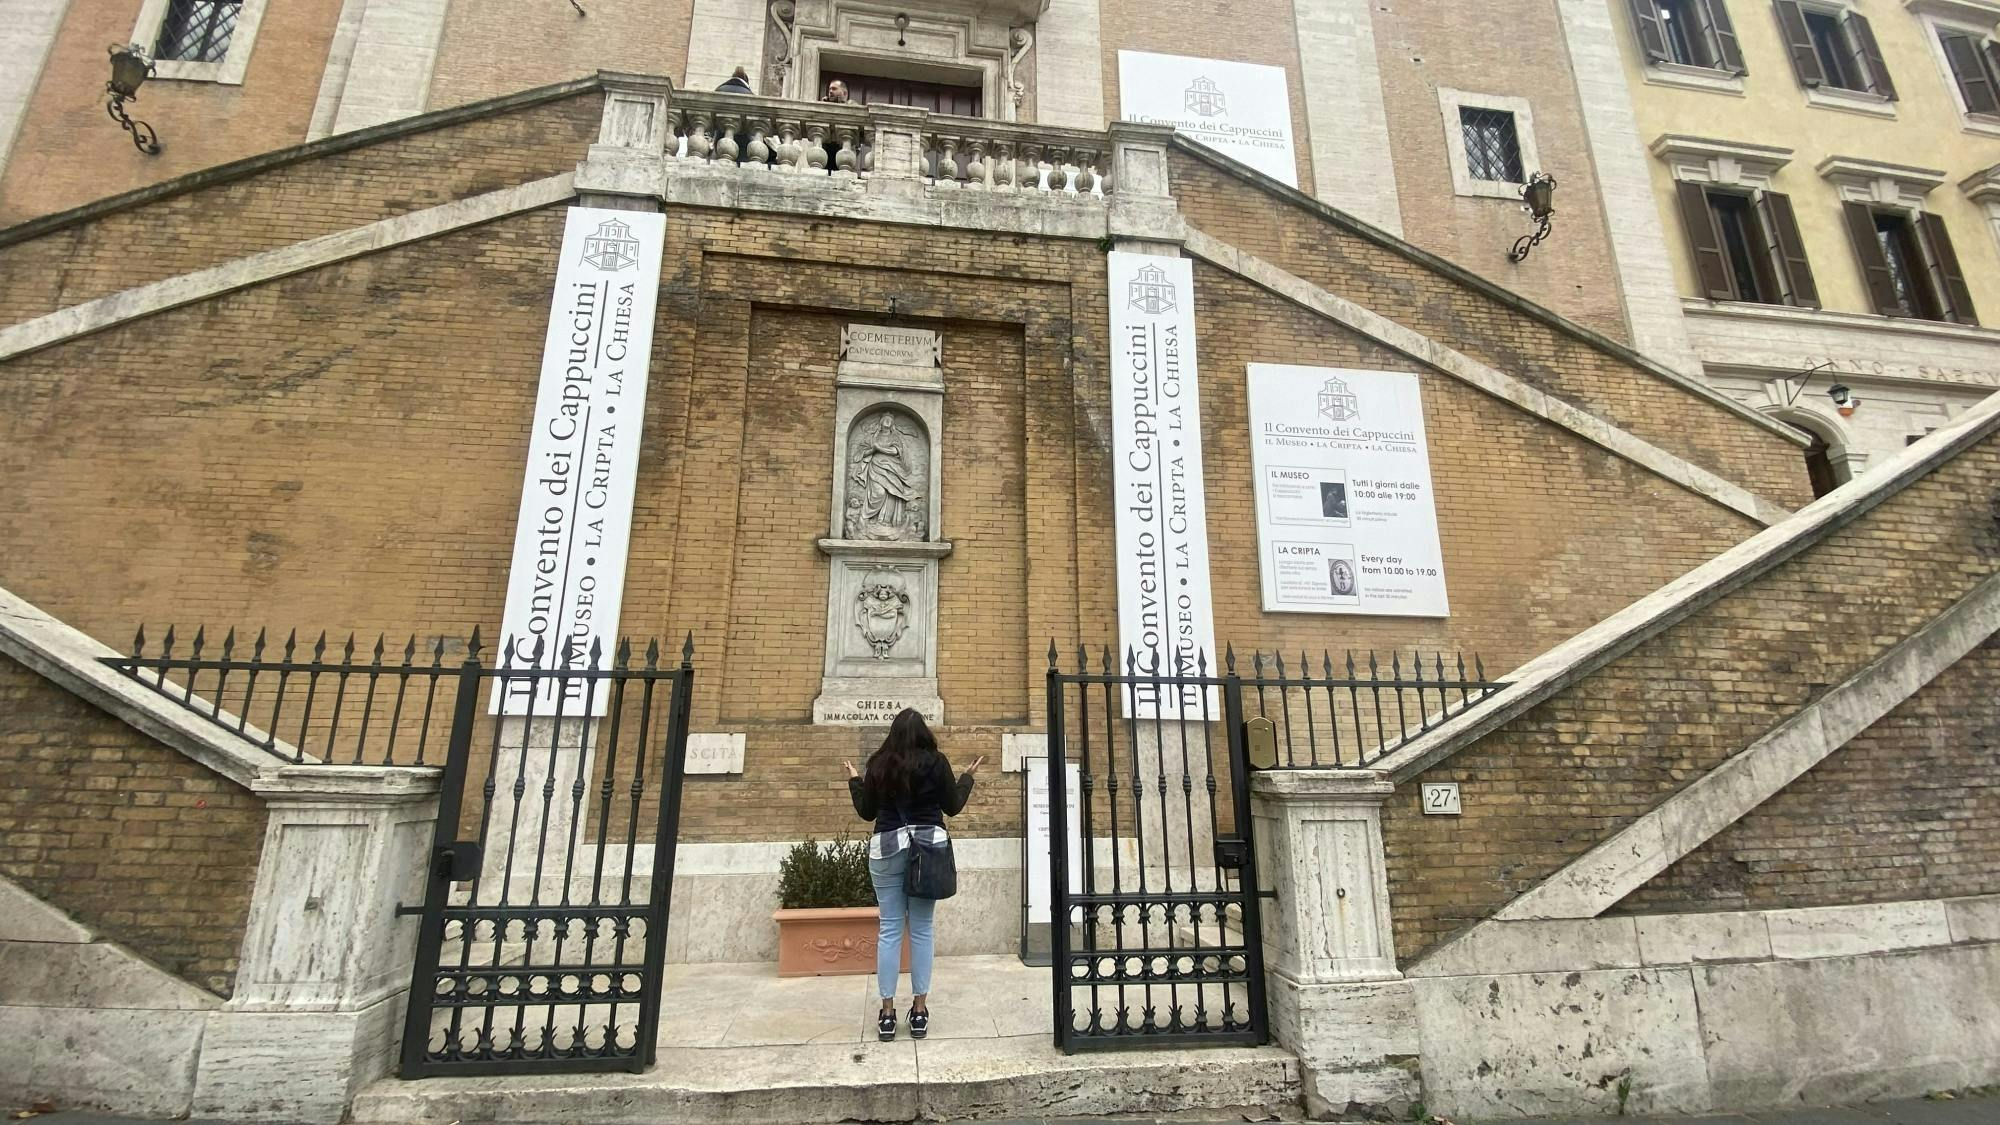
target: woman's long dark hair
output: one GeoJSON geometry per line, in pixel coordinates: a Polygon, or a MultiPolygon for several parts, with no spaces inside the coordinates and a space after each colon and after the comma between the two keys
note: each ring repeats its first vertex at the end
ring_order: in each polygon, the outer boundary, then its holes
{"type": "Polygon", "coordinates": [[[895,718],[881,746],[868,760],[863,781],[867,790],[879,797],[897,799],[909,796],[918,778],[930,767],[932,758],[938,753],[936,739],[919,712],[906,707],[895,718]]]}

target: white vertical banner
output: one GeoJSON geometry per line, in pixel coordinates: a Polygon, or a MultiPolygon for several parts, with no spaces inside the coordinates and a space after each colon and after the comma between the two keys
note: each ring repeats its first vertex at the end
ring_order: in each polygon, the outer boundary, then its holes
{"type": "MultiPolygon", "coordinates": [[[[1108,255],[1115,513],[1121,668],[1127,651],[1136,654],[1140,672],[1195,675],[1200,656],[1214,675],[1217,664],[1213,629],[1191,261],[1113,251],[1108,255]]],[[[1191,688],[1178,700],[1169,693],[1141,690],[1134,701],[1137,717],[1200,717],[1205,701],[1211,717],[1220,719],[1213,690],[1205,700],[1191,688]]]]}
{"type": "MultiPolygon", "coordinates": [[[[664,214],[572,207],[567,214],[536,399],[499,648],[513,644],[513,668],[525,668],[540,644],[539,667],[586,666],[594,641],[608,664],[615,651],[664,239],[664,214]]],[[[531,702],[525,680],[495,690],[492,713],[554,715],[559,690],[565,715],[584,715],[582,682],[561,690],[553,680],[543,682],[531,702]]],[[[605,700],[601,691],[589,703],[589,714],[602,714],[605,700]]]]}

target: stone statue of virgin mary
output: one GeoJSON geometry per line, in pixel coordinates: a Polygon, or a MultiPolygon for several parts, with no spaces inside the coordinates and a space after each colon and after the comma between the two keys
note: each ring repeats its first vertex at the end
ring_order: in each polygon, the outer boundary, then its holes
{"type": "Polygon", "coordinates": [[[850,445],[849,484],[844,536],[851,540],[888,541],[922,541],[927,537],[925,442],[890,411],[882,410],[860,425],[850,445]]]}

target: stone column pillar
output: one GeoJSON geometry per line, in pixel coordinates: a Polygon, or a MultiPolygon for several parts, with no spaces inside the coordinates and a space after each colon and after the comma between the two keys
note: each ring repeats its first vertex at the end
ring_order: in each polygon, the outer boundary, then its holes
{"type": "Polygon", "coordinates": [[[671,130],[672,85],[667,79],[630,75],[603,75],[605,94],[598,138],[576,170],[575,185],[581,205],[602,208],[659,211],[664,196],[667,146],[678,143],[671,130]]]}
{"type": "Polygon", "coordinates": [[[418,919],[396,915],[398,904],[420,904],[436,812],[439,770],[295,765],[253,783],[252,789],[267,802],[268,820],[233,997],[207,1019],[196,1076],[192,1116],[262,1122],[339,1122],[358,1089],[392,1070],[413,962],[418,919]]]}
{"type": "Polygon", "coordinates": [[[1109,233],[1119,251],[1177,256],[1185,239],[1185,227],[1170,189],[1167,151],[1173,134],[1169,127],[1115,121],[1110,128],[1110,188],[1107,196],[1109,233]]]}
{"type": "Polygon", "coordinates": [[[1386,1111],[1400,1117],[1420,1093],[1417,1074],[1418,1034],[1412,988],[1396,967],[1381,823],[1381,806],[1395,788],[1380,772],[1359,770],[1261,771],[1252,780],[1253,819],[1263,886],[1275,888],[1277,899],[1263,911],[1270,1012],[1274,1037],[1300,1058],[1308,1109],[1317,1118],[1386,1111]]]}

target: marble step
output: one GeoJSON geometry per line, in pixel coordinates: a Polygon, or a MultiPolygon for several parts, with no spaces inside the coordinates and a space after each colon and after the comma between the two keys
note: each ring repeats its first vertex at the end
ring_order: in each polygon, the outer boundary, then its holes
{"type": "Polygon", "coordinates": [[[658,1125],[671,1122],[807,1125],[848,1121],[893,1121],[1215,1113],[1287,1111],[1299,1104],[1300,1085],[1297,1059],[1278,1048],[1151,1049],[1062,1056],[1041,1036],[1000,1039],[909,1041],[662,1050],[656,1068],[644,1074],[430,1078],[411,1083],[389,1078],[371,1085],[355,1100],[350,1121],[357,1125],[447,1125],[454,1122],[514,1125],[658,1125]]]}

